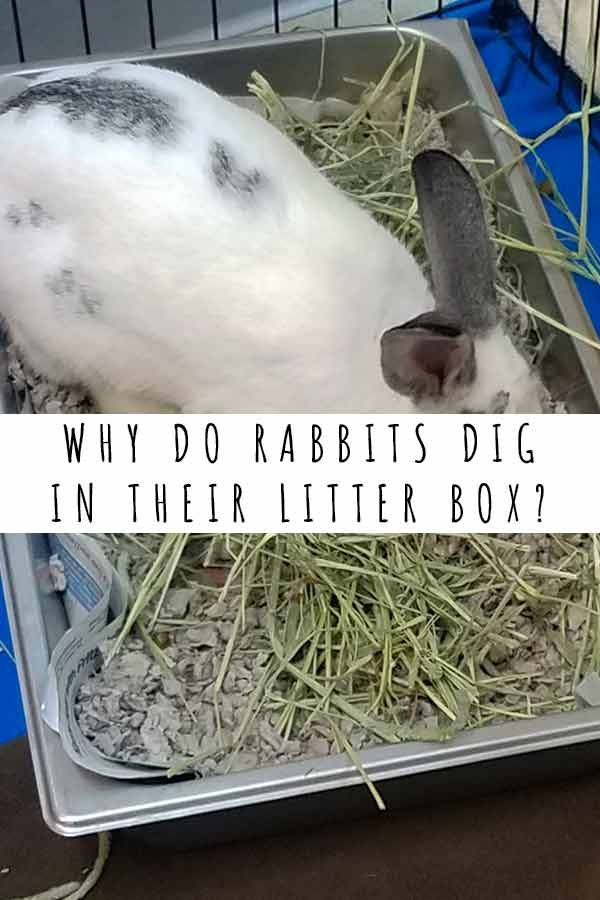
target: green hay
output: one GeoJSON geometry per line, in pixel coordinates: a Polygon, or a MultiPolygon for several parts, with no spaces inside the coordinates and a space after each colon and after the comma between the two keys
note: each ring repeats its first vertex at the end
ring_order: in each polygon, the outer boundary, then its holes
{"type": "MultiPolygon", "coordinates": [[[[263,641],[253,650],[267,655],[266,673],[250,700],[243,726],[224,752],[235,753],[242,749],[246,730],[260,709],[277,712],[278,730],[285,738],[306,732],[315,717],[330,724],[332,739],[339,741],[339,728],[355,750],[376,743],[412,740],[445,741],[466,728],[575,708],[574,690],[583,675],[597,669],[600,658],[600,566],[597,535],[384,535],[190,535],[171,580],[173,588],[201,582],[208,553],[229,571],[224,588],[203,587],[237,615],[213,690],[216,707],[232,650],[244,635],[243,612],[253,608],[267,610],[263,641]],[[425,701],[430,712],[424,717],[416,714],[425,701]]],[[[135,559],[133,582],[143,593],[145,604],[138,620],[151,630],[151,622],[163,633],[189,627],[189,620],[167,620],[156,614],[164,586],[159,582],[148,592],[148,576],[158,549],[156,536],[121,536],[119,544],[135,559]],[[150,553],[138,549],[147,542],[150,553]]],[[[163,539],[161,556],[178,552],[170,535],[163,539]]]]}
{"type": "MultiPolygon", "coordinates": [[[[399,33],[399,49],[377,85],[346,80],[362,90],[354,111],[341,120],[307,121],[295,112],[260,73],[253,72],[247,89],[258,99],[266,117],[293,140],[324,174],[404,243],[420,262],[425,263],[425,254],[410,167],[412,158],[423,149],[446,144],[442,131],[443,123],[460,110],[475,105],[467,101],[449,110],[435,111],[417,104],[426,47],[424,40],[407,40],[399,33]]],[[[589,120],[600,111],[600,105],[592,105],[592,90],[584,89],[581,110],[567,115],[533,141],[518,135],[511,126],[492,117],[488,111],[479,108],[480,114],[491,119],[495,127],[522,148],[508,164],[498,167],[494,160],[477,160],[465,153],[462,159],[478,182],[487,205],[492,237],[498,250],[498,291],[501,299],[525,312],[528,322],[526,340],[533,358],[540,346],[537,320],[596,349],[600,349],[600,342],[569,328],[563,323],[539,311],[524,296],[523,287],[503,252],[507,249],[531,253],[562,270],[600,283],[600,258],[587,239],[589,152],[589,120]],[[499,212],[503,206],[495,198],[495,182],[528,156],[532,156],[545,175],[551,200],[566,218],[573,230],[555,228],[544,221],[550,236],[556,239],[554,246],[537,246],[520,240],[501,230],[499,212]],[[576,218],[560,193],[552,175],[543,164],[537,152],[540,146],[570,124],[581,122],[583,163],[580,217],[576,218]],[[490,169],[482,174],[480,168],[490,169]]]]}

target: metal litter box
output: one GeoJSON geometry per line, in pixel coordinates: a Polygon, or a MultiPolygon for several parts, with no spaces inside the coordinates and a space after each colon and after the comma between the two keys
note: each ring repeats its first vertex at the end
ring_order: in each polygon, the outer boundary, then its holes
{"type": "MultiPolygon", "coordinates": [[[[148,784],[116,782],[93,775],[69,762],[56,735],[40,719],[40,690],[51,651],[66,627],[58,598],[43,597],[36,583],[35,561],[49,556],[45,535],[2,535],[0,541],[2,573],[27,718],[30,744],[44,819],[53,830],[70,837],[103,830],[140,826],[145,839],[173,840],[177,845],[208,843],[373,812],[373,802],[354,766],[343,755],[215,777],[148,784]]],[[[389,808],[505,788],[544,779],[578,774],[595,767],[600,744],[600,710],[591,709],[469,731],[447,745],[415,743],[377,748],[360,755],[372,779],[378,783],[389,808]]],[[[309,33],[215,44],[198,48],[128,57],[174,68],[206,82],[225,95],[242,96],[249,73],[258,68],[284,96],[311,97],[318,80],[323,36],[309,33]]],[[[429,47],[422,79],[424,93],[438,109],[448,109],[470,98],[500,119],[504,114],[464,23],[456,20],[406,26],[403,31],[426,37],[429,47]]],[[[385,27],[335,31],[327,35],[322,95],[353,99],[344,76],[367,80],[377,79],[396,48],[395,30],[385,27]]],[[[593,338],[594,332],[571,278],[526,253],[516,256],[532,301],[544,312],[562,318],[569,327],[593,338]]],[[[554,385],[578,385],[568,402],[574,412],[599,412],[600,360],[590,348],[559,334],[548,358],[554,385]]],[[[543,246],[551,241],[542,204],[525,166],[516,166],[502,188],[507,205],[522,211],[509,222],[516,236],[543,246]]],[[[474,109],[464,109],[448,120],[450,138],[457,152],[467,147],[480,156],[495,156],[500,164],[513,159],[516,148],[474,109]]],[[[0,404],[5,412],[17,411],[6,378],[6,364],[1,360],[0,404]]],[[[0,70],[0,74],[30,74],[54,67],[50,64],[0,70]]]]}

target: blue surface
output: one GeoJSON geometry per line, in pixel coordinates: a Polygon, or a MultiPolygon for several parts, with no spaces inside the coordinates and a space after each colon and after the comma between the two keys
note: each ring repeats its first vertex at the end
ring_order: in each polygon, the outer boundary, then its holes
{"type": "MultiPolygon", "coordinates": [[[[530,32],[526,19],[520,14],[511,20],[509,38],[493,28],[490,19],[490,0],[459,0],[445,15],[469,19],[473,36],[499,93],[508,117],[517,131],[524,137],[536,137],[560,119],[565,111],[558,105],[556,94],[558,63],[556,56],[540,41],[536,51],[536,72],[529,70],[530,32]]],[[[540,156],[552,172],[567,203],[574,214],[578,216],[581,173],[581,141],[579,124],[573,123],[540,148],[540,156]]],[[[0,744],[24,733],[25,726],[14,664],[6,653],[0,653],[0,744]]],[[[585,279],[577,278],[578,287],[595,326],[600,332],[600,287],[585,279]]],[[[592,191],[590,197],[589,222],[589,237],[595,248],[600,248],[600,192],[592,191]]],[[[581,87],[577,79],[569,75],[564,84],[564,98],[570,109],[579,109],[581,87]]],[[[599,183],[600,169],[600,152],[592,148],[590,159],[590,181],[592,185],[599,183]]],[[[10,648],[7,622],[3,598],[0,591],[0,640],[10,648]]],[[[562,218],[551,205],[547,204],[548,211],[555,225],[564,226],[562,218]]],[[[600,139],[600,120],[596,118],[591,131],[600,139]]],[[[533,175],[540,175],[532,162],[533,175]]]]}
{"type": "MultiPolygon", "coordinates": [[[[18,684],[16,667],[10,655],[3,650],[0,654],[0,743],[6,742],[25,733],[25,723],[18,684]]],[[[12,655],[12,650],[4,601],[4,597],[0,585],[0,640],[12,655]]]]}

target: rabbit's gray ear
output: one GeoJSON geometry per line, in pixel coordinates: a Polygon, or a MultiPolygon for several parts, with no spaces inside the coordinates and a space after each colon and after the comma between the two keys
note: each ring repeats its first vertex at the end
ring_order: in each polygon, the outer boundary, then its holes
{"type": "Polygon", "coordinates": [[[472,335],[481,335],[491,330],[498,322],[498,308],[495,287],[495,262],[481,198],[477,185],[462,164],[452,155],[440,150],[429,150],[419,154],[413,159],[412,169],[427,254],[431,268],[433,292],[439,311],[457,321],[472,335]]]}
{"type": "Polygon", "coordinates": [[[476,374],[475,353],[473,339],[452,322],[435,311],[423,314],[401,326],[390,329],[384,333],[381,339],[381,367],[384,380],[391,389],[404,396],[408,396],[416,403],[429,399],[436,401],[450,397],[454,392],[464,388],[473,382],[476,374]]]}

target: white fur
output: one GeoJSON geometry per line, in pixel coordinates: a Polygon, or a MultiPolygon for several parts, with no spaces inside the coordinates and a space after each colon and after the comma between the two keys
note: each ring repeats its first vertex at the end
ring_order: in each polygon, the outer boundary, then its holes
{"type": "Polygon", "coordinates": [[[488,336],[476,339],[475,344],[478,364],[476,381],[470,389],[463,405],[466,411],[484,412],[490,408],[491,400],[498,391],[501,380],[501,388],[510,394],[510,401],[506,413],[523,414],[541,411],[541,401],[540,384],[532,375],[530,368],[523,357],[507,338],[499,326],[488,336]]]}
{"type": "MultiPolygon", "coordinates": [[[[51,104],[22,115],[13,109],[0,117],[0,311],[32,364],[43,374],[64,383],[84,383],[106,411],[174,406],[188,412],[219,413],[252,412],[411,412],[413,405],[386,386],[381,373],[379,340],[384,331],[433,308],[434,303],[416,262],[393,237],[322,177],[297,148],[266,121],[179,74],[149,67],[118,64],[103,69],[100,77],[132,80],[149,85],[172,101],[184,126],[177,142],[168,146],[69,124],[51,104]],[[209,147],[215,139],[230,147],[241,170],[259,169],[265,180],[249,198],[219,188],[210,170],[209,147]],[[66,267],[102,305],[94,316],[84,315],[64,298],[55,298],[47,282],[66,267]],[[21,207],[34,199],[53,219],[42,227],[14,227],[4,213],[12,204],[21,207]]],[[[478,378],[466,397],[455,398],[440,411],[485,407],[499,390],[511,391],[511,411],[532,411],[532,378],[508,339],[499,333],[477,343],[478,378]]]]}

